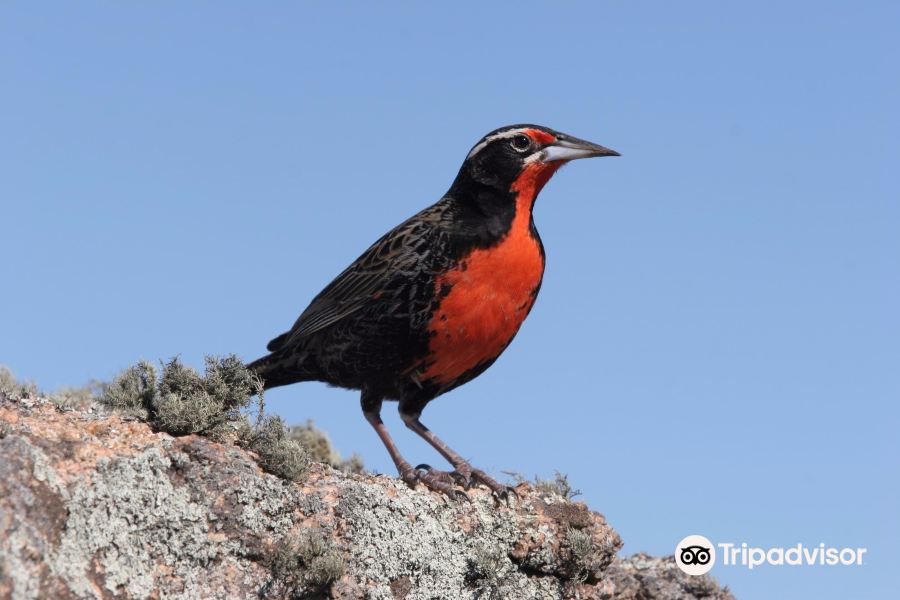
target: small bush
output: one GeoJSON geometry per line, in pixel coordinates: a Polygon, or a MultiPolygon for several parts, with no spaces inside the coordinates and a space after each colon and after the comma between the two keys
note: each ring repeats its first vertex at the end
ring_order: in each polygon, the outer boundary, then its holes
{"type": "Polygon", "coordinates": [[[269,566],[274,580],[283,588],[287,595],[292,596],[308,595],[323,591],[343,574],[345,565],[341,552],[335,547],[328,533],[320,530],[304,531],[300,536],[289,536],[282,539],[276,546],[271,557],[269,566]]]}
{"type": "Polygon", "coordinates": [[[24,398],[32,398],[39,395],[39,391],[37,385],[32,382],[19,382],[11,370],[5,366],[0,365],[0,393],[11,399],[16,400],[24,398]]]}
{"type": "MultiPolygon", "coordinates": [[[[568,480],[568,476],[556,470],[554,479],[550,480],[535,476],[532,484],[539,495],[544,496],[556,495],[568,500],[570,500],[582,494],[581,491],[572,487],[568,480]]],[[[530,482],[520,473],[507,471],[506,474],[513,477],[515,485],[523,483],[530,482]]]]}
{"type": "Polygon", "coordinates": [[[157,369],[150,363],[143,360],[123,371],[110,383],[103,386],[103,392],[100,399],[101,403],[124,414],[144,420],[148,420],[154,408],[157,391],[157,369]]]}
{"type": "Polygon", "coordinates": [[[62,387],[47,398],[58,406],[65,408],[74,407],[84,407],[89,406],[91,402],[95,401],[102,392],[103,384],[96,381],[92,381],[88,384],[80,387],[62,387]]]}
{"type": "Polygon", "coordinates": [[[476,547],[473,551],[471,557],[467,559],[468,563],[468,571],[466,575],[466,582],[477,590],[475,597],[489,599],[501,598],[501,588],[508,577],[504,572],[507,561],[503,550],[500,546],[484,544],[476,547]]]}
{"type": "Polygon", "coordinates": [[[345,473],[360,474],[365,473],[364,463],[362,457],[355,453],[348,458],[341,460],[338,469],[345,473]]]}
{"type": "Polygon", "coordinates": [[[205,359],[205,390],[212,396],[219,399],[226,410],[234,411],[239,410],[249,405],[250,398],[255,395],[261,395],[263,391],[262,381],[254,372],[246,368],[242,362],[237,356],[232,354],[220,359],[208,356],[205,359]]]}
{"type": "Polygon", "coordinates": [[[143,361],[124,371],[110,384],[105,387],[101,402],[114,409],[145,420],[157,429],[176,435],[199,434],[220,440],[227,431],[227,425],[241,418],[241,409],[248,407],[253,394],[262,394],[262,384],[256,375],[244,367],[239,358],[231,355],[224,358],[206,357],[205,375],[201,375],[175,358],[164,364],[160,376],[153,364],[143,361]]]}
{"type": "Polygon", "coordinates": [[[572,581],[579,583],[583,583],[589,579],[599,566],[596,558],[597,552],[590,534],[586,531],[572,528],[567,531],[564,547],[567,551],[566,567],[572,581]]]}
{"type": "MultiPolygon", "coordinates": [[[[257,454],[259,464],[265,471],[291,481],[300,481],[307,475],[310,463],[309,453],[303,445],[292,439],[280,417],[264,417],[263,386],[257,375],[245,367],[238,357],[231,355],[224,358],[206,357],[204,375],[184,365],[176,357],[163,365],[160,374],[151,363],[143,361],[121,373],[111,384],[105,386],[100,402],[114,409],[145,420],[158,430],[175,435],[199,434],[217,440],[225,439],[233,431],[237,431],[237,443],[257,454]],[[248,408],[254,395],[259,397],[256,424],[252,426],[243,411],[248,408]]],[[[308,433],[311,440],[313,428],[310,423],[308,433]]],[[[328,444],[324,434],[318,433],[320,437],[328,444]]],[[[317,452],[323,451],[320,443],[317,452]]]]}
{"type": "Polygon", "coordinates": [[[288,437],[288,432],[282,419],[276,416],[270,416],[264,418],[258,425],[253,426],[245,422],[239,432],[238,443],[256,453],[259,457],[259,464],[266,471],[287,480],[294,481],[301,481],[308,472],[310,464],[310,456],[306,449],[296,441],[288,437]]]}
{"type": "Polygon", "coordinates": [[[170,393],[161,395],[155,408],[155,423],[158,428],[176,436],[192,434],[200,434],[217,439],[221,438],[221,426],[228,422],[229,418],[218,400],[201,389],[189,394],[170,393]]]}
{"type": "MultiPolygon", "coordinates": [[[[46,395],[46,399],[63,408],[79,406],[86,406],[96,399],[98,394],[101,390],[101,383],[93,381],[83,387],[63,387],[52,394],[46,395]]],[[[37,398],[45,396],[34,382],[19,382],[14,375],[7,367],[0,365],[0,394],[15,400],[37,398]]]]}
{"type": "Polygon", "coordinates": [[[569,501],[582,493],[580,490],[575,489],[570,485],[567,475],[556,471],[553,480],[547,480],[535,477],[535,487],[538,492],[543,495],[548,495],[555,494],[560,496],[569,501]]]}
{"type": "Polygon", "coordinates": [[[157,427],[174,435],[199,434],[218,439],[222,438],[227,424],[240,418],[240,410],[249,406],[252,395],[262,393],[262,385],[257,376],[246,368],[236,356],[232,355],[224,358],[207,357],[204,377],[175,358],[164,365],[151,412],[153,420],[157,427]]]}
{"type": "Polygon", "coordinates": [[[336,469],[349,473],[361,473],[365,471],[362,460],[359,456],[354,454],[350,458],[343,460],[340,455],[333,447],[328,435],[320,429],[316,428],[312,420],[308,420],[304,425],[295,426],[288,428],[288,436],[302,445],[308,451],[311,460],[325,463],[336,469]]]}

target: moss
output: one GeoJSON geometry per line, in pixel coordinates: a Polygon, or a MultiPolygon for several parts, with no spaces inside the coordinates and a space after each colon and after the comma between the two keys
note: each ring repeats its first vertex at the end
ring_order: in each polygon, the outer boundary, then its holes
{"type": "Polygon", "coordinates": [[[311,460],[327,464],[336,469],[349,473],[360,473],[364,472],[363,460],[357,455],[353,455],[344,461],[334,448],[327,434],[314,426],[313,420],[308,420],[304,425],[290,427],[288,431],[288,437],[300,443],[309,453],[311,460]]]}
{"type": "Polygon", "coordinates": [[[323,592],[343,574],[345,566],[342,554],[334,545],[328,533],[320,530],[303,531],[299,536],[289,536],[282,539],[276,546],[270,558],[269,566],[275,583],[284,590],[285,595],[292,597],[304,597],[323,592]]]}
{"type": "Polygon", "coordinates": [[[11,434],[13,430],[12,426],[6,422],[0,422],[0,439],[4,438],[11,434]]]}
{"type": "Polygon", "coordinates": [[[256,453],[261,467],[268,472],[285,479],[292,481],[299,481],[306,477],[310,464],[310,456],[306,449],[296,441],[288,437],[288,432],[282,419],[276,416],[265,417],[255,427],[245,422],[239,431],[238,438],[238,443],[256,453]]]}
{"type": "Polygon", "coordinates": [[[33,382],[19,382],[11,370],[5,366],[0,365],[0,393],[11,399],[17,400],[23,398],[32,398],[39,395],[39,391],[37,385],[33,382]]]}

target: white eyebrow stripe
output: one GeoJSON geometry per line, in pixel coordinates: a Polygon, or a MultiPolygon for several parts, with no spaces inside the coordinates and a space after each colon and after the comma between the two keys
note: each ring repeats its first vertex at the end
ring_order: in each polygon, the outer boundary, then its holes
{"type": "Polygon", "coordinates": [[[523,133],[532,128],[517,128],[504,131],[489,136],[485,138],[474,147],[467,156],[467,160],[471,158],[479,152],[490,143],[498,139],[502,139],[512,137],[515,135],[523,133]]]}

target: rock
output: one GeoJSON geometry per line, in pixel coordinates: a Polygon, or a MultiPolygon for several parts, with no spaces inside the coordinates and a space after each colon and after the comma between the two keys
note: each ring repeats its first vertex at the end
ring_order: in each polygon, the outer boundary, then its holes
{"type": "Polygon", "coordinates": [[[112,414],[93,404],[65,407],[35,397],[17,401],[0,394],[0,598],[355,598],[419,600],[428,598],[605,599],[733,598],[707,577],[691,578],[678,571],[672,560],[639,555],[624,560],[615,557],[623,542],[602,516],[582,504],[522,483],[516,487],[517,498],[502,502],[483,489],[469,490],[470,502],[453,501],[422,488],[413,490],[394,477],[343,472],[316,462],[303,483],[290,483],[262,471],[250,453],[235,446],[192,435],[177,437],[155,431],[140,421],[112,414]]]}

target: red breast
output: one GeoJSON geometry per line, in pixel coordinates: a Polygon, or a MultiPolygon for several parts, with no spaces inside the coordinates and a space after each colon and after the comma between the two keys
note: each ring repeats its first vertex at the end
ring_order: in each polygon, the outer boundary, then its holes
{"type": "Polygon", "coordinates": [[[431,379],[441,384],[447,384],[484,362],[496,358],[512,340],[532,307],[541,282],[544,269],[544,258],[539,242],[531,232],[531,211],[537,195],[562,162],[543,163],[537,162],[526,166],[510,188],[516,195],[516,211],[509,232],[496,244],[488,248],[477,249],[466,255],[454,268],[435,279],[436,294],[449,288],[430,321],[431,338],[426,369],[419,376],[424,380],[431,379]]]}

